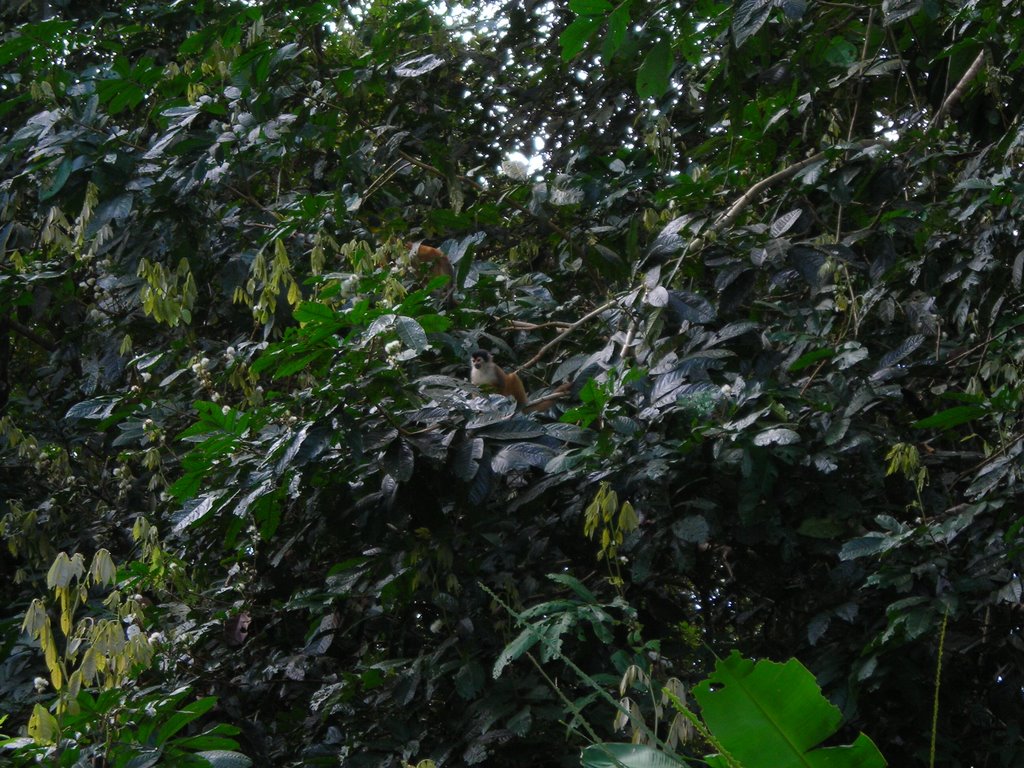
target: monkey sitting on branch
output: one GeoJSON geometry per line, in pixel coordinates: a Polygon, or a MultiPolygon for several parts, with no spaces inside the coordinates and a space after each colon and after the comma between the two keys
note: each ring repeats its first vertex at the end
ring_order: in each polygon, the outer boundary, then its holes
{"type": "Polygon", "coordinates": [[[571,386],[569,382],[562,383],[551,395],[530,403],[522,381],[516,373],[507,373],[495,363],[490,352],[479,348],[470,355],[470,382],[483,390],[513,398],[522,412],[527,413],[546,410],[567,393],[571,386]]]}

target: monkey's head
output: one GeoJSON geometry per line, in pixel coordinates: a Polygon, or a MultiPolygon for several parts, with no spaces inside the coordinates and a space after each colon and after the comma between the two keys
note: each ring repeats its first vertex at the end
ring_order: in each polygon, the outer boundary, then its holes
{"type": "Polygon", "coordinates": [[[488,351],[481,349],[471,352],[471,367],[476,370],[481,370],[492,362],[492,355],[488,351]]]}

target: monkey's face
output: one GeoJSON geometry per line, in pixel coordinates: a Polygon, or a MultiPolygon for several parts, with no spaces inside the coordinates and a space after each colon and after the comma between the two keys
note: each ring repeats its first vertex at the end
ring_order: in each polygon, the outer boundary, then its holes
{"type": "Polygon", "coordinates": [[[491,357],[488,353],[480,352],[474,352],[471,356],[471,366],[474,371],[482,371],[487,365],[491,363],[491,357]]]}

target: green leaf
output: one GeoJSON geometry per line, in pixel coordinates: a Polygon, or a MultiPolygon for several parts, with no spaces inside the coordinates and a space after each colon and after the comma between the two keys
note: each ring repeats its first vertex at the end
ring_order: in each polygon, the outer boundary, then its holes
{"type": "Polygon", "coordinates": [[[779,427],[765,430],[757,434],[753,440],[754,445],[763,446],[774,444],[783,445],[795,444],[800,442],[800,437],[798,433],[793,430],[786,428],[779,427]]]}
{"type": "Polygon", "coordinates": [[[758,32],[767,20],[774,5],[774,0],[742,0],[735,6],[731,25],[734,42],[737,48],[742,46],[745,41],[758,32]]]}
{"type": "Polygon", "coordinates": [[[543,468],[555,454],[554,449],[545,446],[528,443],[517,443],[503,448],[492,460],[492,470],[498,474],[505,474],[512,471],[534,467],[543,468]]]}
{"type": "Polygon", "coordinates": [[[98,232],[101,228],[114,219],[124,219],[129,215],[133,207],[134,195],[129,192],[110,198],[99,205],[88,226],[88,234],[92,235],[98,232]]]}
{"type": "Polygon", "coordinates": [[[460,667],[454,678],[454,684],[457,692],[461,698],[467,701],[476,698],[486,683],[486,676],[483,668],[477,661],[470,661],[460,667]]]}
{"type": "Polygon", "coordinates": [[[398,316],[396,323],[396,334],[405,346],[418,352],[424,351],[429,345],[426,333],[421,325],[414,319],[410,317],[398,316]]]}
{"type": "MultiPolygon", "coordinates": [[[[823,697],[813,675],[795,658],[783,664],[764,660],[755,663],[733,651],[729,657],[718,662],[713,673],[693,689],[693,695],[700,705],[703,719],[725,750],[745,768],[881,768],[887,764],[873,742],[862,733],[852,745],[813,749],[836,732],[842,720],[841,712],[823,697]]],[[[715,758],[711,765],[726,766],[723,758],[715,758]]]]}
{"type": "Polygon", "coordinates": [[[44,189],[40,194],[40,201],[48,200],[60,191],[69,177],[72,169],[73,162],[70,157],[65,157],[60,164],[49,186],[44,189]]]}
{"type": "Polygon", "coordinates": [[[601,25],[602,19],[598,17],[579,16],[559,35],[559,40],[562,50],[562,61],[569,61],[581,52],[586,43],[601,25]]]}
{"type": "Polygon", "coordinates": [[[245,755],[236,751],[220,750],[210,750],[197,753],[198,756],[206,760],[215,768],[250,768],[253,763],[251,759],[245,755]]]}
{"type": "Polygon", "coordinates": [[[788,231],[803,214],[803,210],[798,208],[781,215],[773,221],[769,231],[771,237],[780,237],[788,231]]]}
{"type": "Polygon", "coordinates": [[[521,656],[537,643],[539,636],[538,630],[533,627],[528,626],[510,643],[505,647],[495,662],[492,673],[495,680],[499,677],[507,665],[521,656]]]}
{"type": "Polygon", "coordinates": [[[590,16],[607,14],[613,7],[609,0],[570,0],[569,5],[569,10],[577,14],[590,16]]]}
{"type": "Polygon", "coordinates": [[[914,15],[924,7],[924,0],[883,0],[882,4],[883,18],[883,25],[888,26],[909,18],[914,15]]]}
{"type": "Polygon", "coordinates": [[[607,18],[608,26],[602,50],[602,59],[606,62],[613,57],[622,46],[625,41],[630,20],[630,5],[628,1],[620,4],[607,18]]]}
{"type": "Polygon", "coordinates": [[[69,408],[65,415],[65,419],[71,420],[84,419],[104,419],[111,415],[121,398],[117,396],[104,396],[80,402],[69,408]]]}
{"type": "Polygon", "coordinates": [[[583,583],[576,578],[566,573],[550,573],[547,577],[553,581],[561,584],[571,589],[583,600],[590,603],[597,603],[598,599],[583,583]]]}
{"type": "Polygon", "coordinates": [[[23,34],[11,38],[5,41],[0,47],[0,66],[5,66],[11,61],[32,50],[36,44],[32,37],[23,34]]]}
{"type": "Polygon", "coordinates": [[[692,544],[697,544],[705,542],[710,538],[710,528],[705,517],[699,514],[697,515],[689,515],[672,524],[672,532],[676,537],[685,542],[692,544]]]}
{"type": "Polygon", "coordinates": [[[215,706],[217,702],[216,697],[210,696],[198,700],[188,705],[172,715],[160,728],[155,742],[161,745],[192,721],[200,717],[215,706]]]}
{"type": "Polygon", "coordinates": [[[891,548],[893,543],[891,538],[882,534],[874,533],[848,541],[843,546],[840,552],[840,560],[847,560],[879,554],[891,548]]]}
{"type": "Polygon", "coordinates": [[[581,753],[581,765],[585,768],[677,768],[688,763],[669,754],[644,745],[617,743],[602,743],[586,747],[581,753]]]}
{"type": "Polygon", "coordinates": [[[637,76],[636,87],[638,95],[642,98],[660,98],[669,88],[669,78],[674,63],[671,46],[668,40],[663,40],[658,41],[648,53],[640,67],[637,76]]]}
{"type": "Polygon", "coordinates": [[[919,429],[948,429],[984,416],[989,412],[984,407],[971,405],[972,406],[958,406],[944,410],[913,423],[913,427],[919,429]]]}
{"type": "Polygon", "coordinates": [[[797,372],[812,365],[820,360],[830,358],[835,355],[835,350],[828,348],[821,348],[802,355],[788,367],[790,372],[797,372]]]}
{"type": "Polygon", "coordinates": [[[838,520],[832,517],[816,517],[814,518],[808,518],[803,521],[797,530],[799,534],[812,538],[823,539],[832,539],[842,535],[845,529],[842,523],[838,520]]]}
{"type": "Polygon", "coordinates": [[[856,60],[858,52],[856,47],[844,38],[840,36],[834,36],[830,41],[824,53],[824,58],[827,63],[836,67],[846,69],[856,60]]]}

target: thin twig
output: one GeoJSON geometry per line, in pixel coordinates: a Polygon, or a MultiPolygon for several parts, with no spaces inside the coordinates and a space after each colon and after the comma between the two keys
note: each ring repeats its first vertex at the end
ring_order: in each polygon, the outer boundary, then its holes
{"type": "Polygon", "coordinates": [[[896,52],[899,57],[901,68],[901,73],[904,75],[914,103],[915,111],[920,112],[921,108],[921,103],[912,80],[906,66],[906,61],[899,49],[897,40],[893,31],[893,26],[886,27],[888,37],[893,50],[896,52]]]}
{"type": "Polygon", "coordinates": [[[518,367],[515,372],[517,374],[521,371],[532,366],[536,363],[553,347],[579,327],[594,317],[617,305],[618,299],[611,299],[571,324],[561,333],[541,348],[534,357],[524,364],[518,367]]]}
{"type": "Polygon", "coordinates": [[[954,88],[942,103],[927,127],[928,131],[934,130],[943,120],[951,108],[960,100],[970,83],[979,73],[985,61],[985,50],[982,50],[954,88]]]}
{"type": "Polygon", "coordinates": [[[1023,326],[1024,326],[1024,321],[1019,321],[990,336],[984,340],[949,358],[945,361],[945,365],[949,366],[957,363],[964,358],[987,346],[992,342],[1023,326]]]}
{"type": "Polygon", "coordinates": [[[934,683],[933,706],[931,728],[931,736],[929,758],[929,768],[934,768],[935,762],[939,707],[939,696],[941,684],[942,659],[949,615],[948,608],[944,613],[940,631],[934,683]]]}
{"type": "Polygon", "coordinates": [[[397,160],[389,166],[375,179],[368,185],[361,198],[361,203],[365,203],[377,190],[389,181],[392,177],[409,164],[409,161],[404,159],[397,160]]]}
{"type": "Polygon", "coordinates": [[[260,210],[280,221],[284,219],[283,215],[270,209],[250,194],[241,190],[230,184],[225,184],[224,187],[233,193],[245,199],[251,204],[260,210]]]}
{"type": "Polygon", "coordinates": [[[556,328],[563,330],[571,326],[571,323],[564,321],[552,321],[538,324],[525,321],[513,320],[509,323],[509,328],[513,330],[522,330],[527,331],[540,330],[546,328],[556,328]]]}
{"type": "MultiPolygon", "coordinates": [[[[824,159],[828,156],[829,148],[818,152],[803,160],[795,163],[763,179],[755,184],[745,193],[721,216],[713,224],[713,230],[720,231],[731,225],[745,208],[765,190],[774,185],[790,178],[811,165],[824,159]]],[[[878,144],[884,143],[883,139],[866,139],[854,143],[850,148],[862,148],[878,144]]]]}

